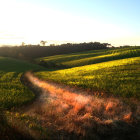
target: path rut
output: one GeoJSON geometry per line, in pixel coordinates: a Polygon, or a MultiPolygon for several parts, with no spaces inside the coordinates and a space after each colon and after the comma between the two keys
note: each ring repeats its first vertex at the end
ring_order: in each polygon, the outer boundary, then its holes
{"type": "MultiPolygon", "coordinates": [[[[96,96],[94,93],[89,95],[87,92],[66,86],[50,82],[41,80],[36,77],[31,73],[29,72],[24,75],[32,85],[40,89],[40,93],[34,102],[23,109],[23,112],[29,115],[34,116],[38,116],[41,121],[41,125],[47,127],[53,126],[56,130],[60,131],[64,131],[68,133],[74,133],[74,134],[88,138],[102,137],[108,136],[108,140],[110,136],[117,137],[118,135],[124,137],[124,133],[127,138],[132,136],[132,133],[138,134],[134,129],[134,125],[139,122],[140,112],[140,104],[136,104],[134,109],[129,105],[123,102],[122,98],[109,97],[101,96],[96,96]]],[[[140,138],[140,136],[135,136],[138,137],[140,138]]]]}

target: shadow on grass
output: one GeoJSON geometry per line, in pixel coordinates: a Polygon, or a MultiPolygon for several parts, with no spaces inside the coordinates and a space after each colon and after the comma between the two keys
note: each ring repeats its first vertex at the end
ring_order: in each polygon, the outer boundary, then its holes
{"type": "Polygon", "coordinates": [[[18,128],[11,127],[7,122],[5,118],[6,118],[4,114],[4,112],[1,108],[0,111],[0,140],[35,140],[29,135],[27,135],[23,134],[16,129],[18,128]]]}

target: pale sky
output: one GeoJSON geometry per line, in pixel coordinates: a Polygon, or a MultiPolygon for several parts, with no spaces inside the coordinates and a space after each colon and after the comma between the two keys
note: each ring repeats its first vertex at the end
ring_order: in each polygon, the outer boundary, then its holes
{"type": "Polygon", "coordinates": [[[22,41],[28,44],[39,44],[40,40],[52,40],[57,41],[80,42],[92,42],[96,41],[110,43],[115,46],[124,45],[140,45],[140,9],[140,0],[0,0],[0,45],[9,44],[13,45],[16,44],[20,45],[22,41]]]}

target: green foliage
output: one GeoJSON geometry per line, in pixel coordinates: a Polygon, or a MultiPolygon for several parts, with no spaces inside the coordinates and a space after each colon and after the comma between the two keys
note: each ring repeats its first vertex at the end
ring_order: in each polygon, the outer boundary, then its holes
{"type": "Polygon", "coordinates": [[[37,70],[41,69],[41,67],[36,65],[32,64],[26,62],[13,59],[9,58],[0,57],[0,107],[6,108],[10,108],[16,106],[22,105],[22,104],[27,102],[33,99],[34,98],[34,94],[26,87],[21,83],[20,79],[23,72],[31,70],[37,70]]]}

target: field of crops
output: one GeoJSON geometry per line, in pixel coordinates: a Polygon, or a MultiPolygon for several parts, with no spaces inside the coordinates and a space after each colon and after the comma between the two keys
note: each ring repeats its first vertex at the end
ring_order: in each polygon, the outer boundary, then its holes
{"type": "MultiPolygon", "coordinates": [[[[72,85],[84,88],[89,88],[95,90],[105,91],[126,97],[140,97],[139,91],[140,91],[139,85],[140,83],[140,47],[129,47],[129,48],[98,50],[91,51],[71,54],[63,55],[59,55],[48,57],[42,58],[38,58],[37,61],[39,64],[41,60],[51,66],[55,66],[56,68],[60,66],[69,67],[74,67],[69,69],[59,70],[47,71],[35,73],[39,76],[44,79],[49,79],[57,82],[61,82],[70,85],[72,85]]],[[[6,108],[10,108],[15,106],[19,106],[33,99],[35,95],[23,85],[20,80],[22,74],[27,71],[32,70],[43,70],[43,68],[37,65],[31,64],[26,62],[13,59],[9,58],[0,57],[0,107],[6,108]]]]}
{"type": "Polygon", "coordinates": [[[126,58],[136,57],[140,56],[140,47],[129,47],[125,48],[117,48],[101,50],[96,50],[85,52],[69,54],[46,57],[36,59],[37,63],[42,64],[48,67],[52,67],[67,68],[79,66],[82,66],[91,64],[95,64],[97,63],[110,61],[115,60],[126,58]]]}
{"type": "Polygon", "coordinates": [[[140,47],[129,47],[131,48],[116,49],[96,51],[91,51],[83,53],[71,54],[67,55],[55,56],[45,58],[41,58],[48,62],[49,63],[55,63],[58,65],[64,65],[68,67],[74,67],[72,68],[60,70],[39,72],[37,74],[40,78],[45,79],[49,79],[57,82],[79,87],[91,89],[97,91],[106,91],[106,92],[124,97],[135,97],[140,99],[140,86],[139,88],[140,82],[140,47]],[[89,63],[94,63],[96,64],[86,65],[87,64],[91,64],[89,63]],[[85,65],[86,66],[81,66],[81,65],[85,65]],[[80,67],[75,67],[75,66],[79,66],[80,67]]]}
{"type": "Polygon", "coordinates": [[[13,59],[10,58],[0,57],[0,107],[5,108],[10,108],[15,106],[19,106],[23,104],[24,103],[26,103],[34,98],[34,94],[26,87],[21,83],[20,79],[22,74],[27,71],[32,70],[37,70],[41,69],[41,67],[36,65],[32,64],[26,62],[13,59]]]}
{"type": "MultiPolygon", "coordinates": [[[[91,90],[105,92],[111,95],[115,95],[123,97],[132,97],[136,98],[140,100],[140,47],[131,47],[127,48],[117,48],[102,50],[97,50],[85,52],[69,54],[65,55],[59,55],[48,57],[35,59],[37,63],[47,67],[49,67],[49,69],[44,68],[38,65],[29,63],[24,61],[4,57],[0,57],[0,131],[0,136],[3,135],[9,138],[15,136],[15,140],[19,139],[23,137],[22,131],[18,134],[18,129],[24,130],[28,132],[38,132],[38,136],[41,140],[41,136],[45,136],[51,139],[52,131],[45,127],[40,124],[41,121],[33,117],[23,113],[24,114],[11,110],[7,111],[4,109],[9,109],[13,107],[18,107],[34,99],[35,95],[32,91],[27,88],[21,81],[21,77],[23,73],[31,70],[38,71],[33,73],[40,78],[40,84],[43,86],[41,79],[46,80],[50,80],[72,86],[80,87],[91,90]]],[[[52,93],[57,91],[64,91],[59,88],[55,87],[55,89],[52,93]]],[[[45,108],[46,114],[48,115],[48,109],[45,108]]],[[[61,98],[58,104],[63,100],[61,98]]],[[[58,117],[56,113],[57,108],[54,113],[58,117]]],[[[49,86],[52,91],[54,89],[49,86]]],[[[38,113],[41,110],[37,110],[38,113]]],[[[51,108],[51,113],[53,111],[51,108]]],[[[102,132],[102,126],[101,129],[102,132]]]]}

